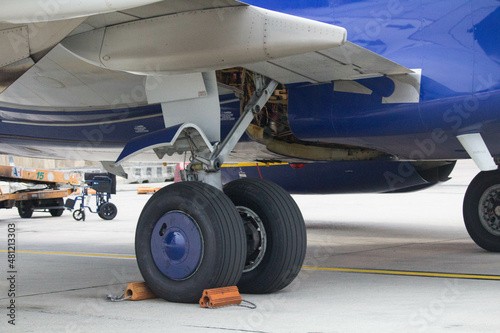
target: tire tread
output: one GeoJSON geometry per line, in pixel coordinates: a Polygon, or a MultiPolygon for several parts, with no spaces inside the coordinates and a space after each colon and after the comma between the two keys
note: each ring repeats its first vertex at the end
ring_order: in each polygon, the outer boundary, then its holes
{"type": "MultiPolygon", "coordinates": [[[[290,284],[296,277],[300,271],[305,256],[306,246],[306,233],[304,221],[299,208],[289,194],[283,189],[277,185],[271,182],[258,179],[247,178],[234,181],[225,186],[225,191],[237,206],[241,205],[245,206],[245,201],[250,197],[267,205],[262,209],[269,208],[272,202],[275,208],[279,211],[281,215],[280,225],[274,228],[279,234],[274,236],[278,241],[281,240],[281,245],[280,253],[273,263],[277,267],[266,267],[260,275],[247,281],[248,279],[243,278],[238,285],[242,292],[253,293],[271,293],[282,289],[290,284]]],[[[253,272],[249,272],[251,276],[253,272]]],[[[247,207],[251,209],[254,207],[247,207]]]]}

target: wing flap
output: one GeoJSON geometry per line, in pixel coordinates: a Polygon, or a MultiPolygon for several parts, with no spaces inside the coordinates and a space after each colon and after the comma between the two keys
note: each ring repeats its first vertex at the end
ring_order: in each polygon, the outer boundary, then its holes
{"type": "Polygon", "coordinates": [[[256,63],[243,65],[242,67],[274,79],[282,83],[287,84],[303,82],[318,83],[341,80],[353,80],[372,77],[378,77],[388,75],[408,74],[413,73],[413,71],[390,60],[347,41],[344,45],[322,51],[314,52],[256,63]]]}

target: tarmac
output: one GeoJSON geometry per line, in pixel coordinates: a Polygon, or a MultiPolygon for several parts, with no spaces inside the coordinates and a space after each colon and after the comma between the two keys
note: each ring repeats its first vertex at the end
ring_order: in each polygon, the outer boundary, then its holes
{"type": "Polygon", "coordinates": [[[46,213],[35,212],[32,219],[20,219],[16,210],[0,210],[0,332],[223,332],[402,332],[499,332],[500,324],[495,314],[500,302],[500,254],[486,252],[474,244],[465,230],[462,215],[462,200],[468,184],[479,170],[470,162],[461,162],[453,173],[451,181],[421,192],[401,194],[327,195],[293,196],[302,210],[308,230],[308,249],[304,267],[296,280],[282,291],[267,295],[242,295],[243,299],[256,304],[256,309],[233,306],[219,309],[202,309],[199,305],[170,303],[160,299],[137,301],[109,302],[107,295],[122,295],[128,283],[142,281],[135,259],[134,246],[135,225],[142,208],[151,195],[138,195],[135,190],[138,185],[122,185],[112,200],[118,208],[118,216],[112,221],[103,221],[95,214],[87,214],[86,222],[76,222],[68,211],[56,218],[46,213]],[[9,262],[7,238],[15,238],[15,261],[9,262]]]}

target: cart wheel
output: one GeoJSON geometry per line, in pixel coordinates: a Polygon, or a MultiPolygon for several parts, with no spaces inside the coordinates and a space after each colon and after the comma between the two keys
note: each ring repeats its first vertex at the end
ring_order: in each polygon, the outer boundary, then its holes
{"type": "Polygon", "coordinates": [[[73,218],[77,221],[85,221],[85,213],[83,209],[78,209],[80,210],[75,210],[73,213],[73,218]]]}
{"type": "MultiPolygon", "coordinates": [[[[61,209],[49,209],[49,213],[54,217],[58,217],[62,215],[65,209],[63,208],[59,208],[61,209]]],[[[56,200],[56,205],[61,206],[65,205],[64,204],[64,200],[61,198],[60,198],[56,200]]]]}
{"type": "Polygon", "coordinates": [[[54,217],[58,217],[62,215],[64,211],[64,209],[49,209],[50,214],[54,217]]]}
{"type": "Polygon", "coordinates": [[[113,203],[109,202],[104,204],[100,207],[98,215],[103,219],[106,220],[111,220],[115,218],[117,214],[117,209],[115,205],[113,203]]]}
{"type": "Polygon", "coordinates": [[[33,205],[31,201],[21,201],[19,206],[18,207],[18,212],[21,218],[31,218],[33,214],[33,205]]]}

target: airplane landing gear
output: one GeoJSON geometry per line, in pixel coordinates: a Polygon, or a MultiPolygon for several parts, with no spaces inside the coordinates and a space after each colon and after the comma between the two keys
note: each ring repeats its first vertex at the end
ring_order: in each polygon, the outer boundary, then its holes
{"type": "Polygon", "coordinates": [[[488,251],[495,252],[500,252],[500,170],[485,172],[479,173],[473,180],[469,186],[465,196],[463,208],[463,214],[466,227],[469,234],[476,244],[488,251]]]}
{"type": "Polygon", "coordinates": [[[184,175],[188,182],[173,184],[157,192],[146,204],[139,219],[136,232],[136,255],[139,268],[146,283],[156,295],[170,301],[183,302],[197,302],[205,289],[238,285],[241,291],[251,293],[268,293],[280,290],[290,284],[300,271],[306,250],[306,238],[305,225],[299,209],[289,194],[277,185],[259,180],[238,180],[227,185],[223,193],[220,168],[252,121],[272,95],[279,83],[255,74],[254,78],[256,90],[246,106],[240,118],[222,143],[212,144],[198,125],[187,123],[175,125],[149,137],[141,136],[126,146],[119,159],[121,161],[145,149],[153,148],[160,158],[165,154],[191,152],[190,164],[184,175]]]}

